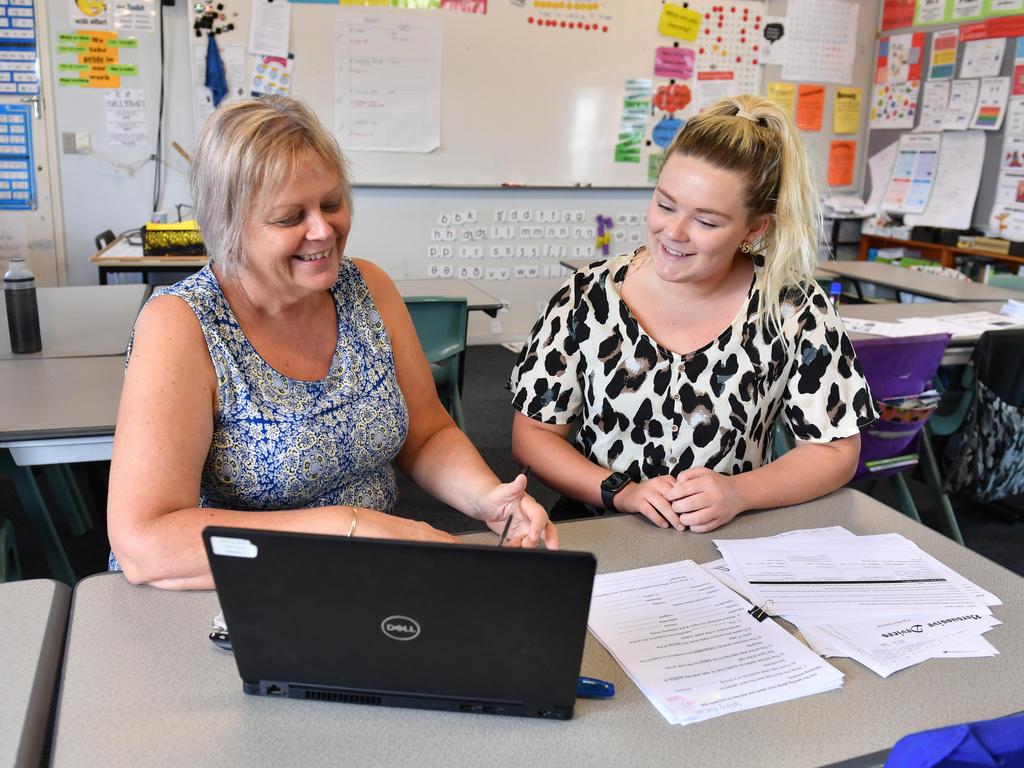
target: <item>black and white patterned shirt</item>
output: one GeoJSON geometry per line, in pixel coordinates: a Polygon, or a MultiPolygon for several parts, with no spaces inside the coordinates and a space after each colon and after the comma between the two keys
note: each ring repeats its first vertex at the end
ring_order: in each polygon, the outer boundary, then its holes
{"type": "Polygon", "coordinates": [[[809,300],[800,290],[786,291],[782,303],[783,332],[773,337],[758,320],[761,271],[757,264],[746,301],[730,325],[714,341],[695,351],[680,355],[661,346],[643,329],[621,298],[620,289],[634,254],[625,254],[578,269],[558,291],[535,326],[510,377],[514,408],[531,418],[549,424],[565,424],[580,419],[575,445],[590,460],[613,471],[624,472],[639,481],[701,465],[727,475],[747,471],[767,463],[775,419],[781,415],[799,441],[822,443],[855,435],[875,418],[874,404],[849,339],[829,299],[816,283],[809,286],[809,300]]]}

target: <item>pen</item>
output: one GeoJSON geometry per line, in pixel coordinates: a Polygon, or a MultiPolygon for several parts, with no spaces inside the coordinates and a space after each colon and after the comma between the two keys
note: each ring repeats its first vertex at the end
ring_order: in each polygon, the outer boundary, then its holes
{"type": "Polygon", "coordinates": [[[602,699],[612,698],[615,694],[615,687],[613,683],[589,677],[581,676],[578,678],[577,697],[581,698],[602,699]]]}
{"type": "MultiPolygon", "coordinates": [[[[501,547],[506,539],[510,528],[513,516],[511,513],[507,519],[497,546],[501,547]]],[[[532,467],[528,465],[522,470],[521,474],[525,475],[528,480],[532,467]]]]}

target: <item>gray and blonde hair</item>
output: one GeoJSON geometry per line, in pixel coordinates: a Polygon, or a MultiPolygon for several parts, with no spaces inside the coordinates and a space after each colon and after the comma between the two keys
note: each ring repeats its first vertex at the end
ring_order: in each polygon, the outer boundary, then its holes
{"type": "Polygon", "coordinates": [[[242,235],[246,218],[254,209],[262,192],[286,181],[303,155],[311,154],[342,179],[345,203],[351,211],[351,191],[344,159],[337,143],[307,106],[293,98],[274,95],[230,102],[213,113],[205,122],[196,141],[189,176],[189,185],[203,239],[211,260],[228,276],[235,274],[245,263],[242,235]]]}
{"type": "Polygon", "coordinates": [[[789,115],[772,101],[752,94],[723,98],[687,122],[664,154],[666,159],[675,153],[700,159],[718,168],[739,173],[748,180],[746,204],[750,218],[766,214],[771,220],[756,249],[764,258],[760,311],[762,316],[781,328],[781,295],[784,288],[800,290],[813,281],[823,224],[820,204],[814,176],[799,134],[789,115]]]}

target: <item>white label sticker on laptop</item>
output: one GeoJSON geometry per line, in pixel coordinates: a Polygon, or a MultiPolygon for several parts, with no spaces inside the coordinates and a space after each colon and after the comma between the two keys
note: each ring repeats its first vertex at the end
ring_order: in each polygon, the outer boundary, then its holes
{"type": "Polygon", "coordinates": [[[256,558],[258,553],[258,547],[254,545],[251,541],[246,539],[229,537],[211,536],[210,540],[212,551],[216,555],[245,558],[256,558]]]}

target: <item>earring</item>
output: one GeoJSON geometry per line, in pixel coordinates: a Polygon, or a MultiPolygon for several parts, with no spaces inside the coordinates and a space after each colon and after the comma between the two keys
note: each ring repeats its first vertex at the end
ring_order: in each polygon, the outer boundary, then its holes
{"type": "Polygon", "coordinates": [[[750,243],[745,240],[741,245],[740,249],[742,253],[746,254],[750,254],[752,251],[752,247],[750,243]]]}

